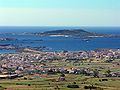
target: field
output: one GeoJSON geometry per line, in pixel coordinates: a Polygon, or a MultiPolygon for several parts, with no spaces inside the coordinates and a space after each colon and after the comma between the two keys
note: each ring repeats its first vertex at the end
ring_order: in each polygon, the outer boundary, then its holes
{"type": "MultiPolygon", "coordinates": [[[[0,90],[85,90],[85,86],[92,86],[96,88],[90,90],[120,90],[120,78],[118,77],[102,77],[96,78],[92,76],[86,76],[82,74],[65,74],[65,79],[64,81],[60,81],[58,80],[61,74],[57,74],[52,74],[48,75],[46,74],[38,76],[40,77],[34,78],[33,77],[35,76],[31,75],[28,75],[20,78],[12,79],[8,79],[0,80],[0,90]],[[76,85],[80,87],[78,88],[68,88],[68,85],[76,85]]],[[[82,67],[80,68],[86,67],[94,69],[99,69],[100,73],[105,73],[109,68],[112,71],[120,71],[120,66],[115,66],[111,63],[99,62],[99,60],[93,61],[95,62],[88,63],[88,61],[84,61],[83,63],[77,62],[78,63],[72,62],[61,62],[55,61],[47,63],[48,66],[63,67],[70,68],[75,67],[73,68],[82,67]]],[[[119,60],[115,60],[114,62],[119,62],[119,60]]]]}

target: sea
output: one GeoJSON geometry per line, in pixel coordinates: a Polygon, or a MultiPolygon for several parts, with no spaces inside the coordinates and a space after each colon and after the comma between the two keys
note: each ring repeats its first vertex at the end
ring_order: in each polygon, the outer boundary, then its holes
{"type": "MultiPolygon", "coordinates": [[[[84,50],[87,51],[91,50],[107,48],[116,49],[120,48],[120,38],[118,37],[111,37],[113,38],[104,37],[90,38],[89,41],[85,41],[81,38],[65,37],[48,37],[50,36],[43,37],[27,34],[26,33],[44,32],[47,31],[56,30],[73,29],[82,29],[86,31],[99,33],[102,34],[119,34],[120,36],[120,27],[53,27],[55,26],[48,27],[50,26],[42,27],[25,27],[21,27],[17,26],[15,27],[9,26],[7,27],[3,26],[5,27],[0,27],[0,38],[15,38],[18,40],[4,41],[0,41],[0,44],[8,44],[13,45],[19,47],[27,47],[31,48],[40,47],[46,47],[45,51],[78,51],[84,50]]],[[[1,54],[8,53],[16,53],[16,51],[14,50],[9,50],[1,49],[0,52],[1,54]]]]}

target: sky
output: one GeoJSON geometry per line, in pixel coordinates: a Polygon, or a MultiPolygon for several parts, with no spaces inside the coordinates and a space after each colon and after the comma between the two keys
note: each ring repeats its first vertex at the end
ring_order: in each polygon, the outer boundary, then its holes
{"type": "Polygon", "coordinates": [[[120,26],[120,0],[0,0],[0,26],[120,26]]]}

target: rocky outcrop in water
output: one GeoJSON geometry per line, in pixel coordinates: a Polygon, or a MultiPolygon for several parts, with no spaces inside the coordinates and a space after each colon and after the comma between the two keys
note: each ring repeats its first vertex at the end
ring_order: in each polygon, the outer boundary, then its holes
{"type": "Polygon", "coordinates": [[[0,38],[0,41],[6,41],[17,40],[16,38],[0,38]]]}

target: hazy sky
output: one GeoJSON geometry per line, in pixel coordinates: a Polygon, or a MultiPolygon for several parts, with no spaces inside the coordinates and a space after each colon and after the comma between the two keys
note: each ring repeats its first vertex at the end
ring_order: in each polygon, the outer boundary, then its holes
{"type": "Polygon", "coordinates": [[[120,26],[120,0],[0,0],[0,26],[41,26],[120,26]]]}

